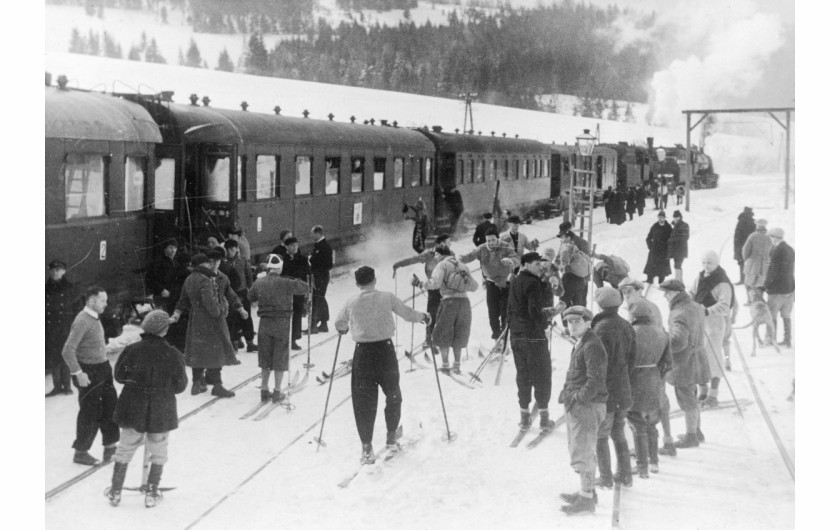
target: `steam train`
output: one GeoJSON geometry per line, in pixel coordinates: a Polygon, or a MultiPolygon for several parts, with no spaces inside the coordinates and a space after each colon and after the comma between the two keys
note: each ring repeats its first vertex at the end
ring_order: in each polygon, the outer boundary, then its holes
{"type": "MultiPolygon", "coordinates": [[[[221,239],[223,229],[234,225],[245,230],[255,261],[277,245],[279,232],[285,228],[304,235],[316,224],[323,225],[330,240],[340,246],[361,237],[375,225],[404,222],[404,205],[423,200],[436,230],[448,232],[449,206],[443,192],[459,191],[467,218],[489,210],[496,196],[502,208],[534,215],[548,214],[570,186],[571,171],[579,162],[573,146],[549,145],[527,139],[444,132],[440,127],[409,129],[384,122],[345,123],[213,108],[193,95],[190,104],[175,104],[167,92],[151,96],[133,94],[109,95],[50,85],[45,86],[45,133],[46,262],[58,258],[68,263],[68,273],[78,284],[98,283],[108,290],[113,307],[145,299],[144,266],[160,253],[163,241],[174,236],[189,253],[205,243],[209,235],[221,239]]],[[[622,144],[597,146],[591,160],[599,189],[634,184],[645,175],[645,149],[622,144]]]]}

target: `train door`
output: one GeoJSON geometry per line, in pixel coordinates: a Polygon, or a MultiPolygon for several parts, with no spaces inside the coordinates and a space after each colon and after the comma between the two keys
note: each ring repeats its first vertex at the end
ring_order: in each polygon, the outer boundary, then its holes
{"type": "Polygon", "coordinates": [[[196,144],[186,146],[183,188],[185,193],[186,222],[190,228],[188,229],[191,246],[205,245],[207,237],[212,236],[221,242],[223,237],[222,232],[223,228],[230,225],[236,217],[236,162],[237,150],[234,144],[196,144]]]}
{"type": "Polygon", "coordinates": [[[441,230],[445,227],[449,227],[450,215],[450,204],[452,196],[449,192],[457,187],[456,172],[456,155],[453,153],[442,153],[438,152],[436,159],[436,170],[434,171],[435,183],[435,223],[441,230]]]}
{"type": "Polygon", "coordinates": [[[182,230],[187,227],[183,216],[187,214],[183,199],[185,195],[183,186],[184,180],[178,178],[182,168],[182,146],[178,145],[157,144],[155,152],[155,164],[153,170],[154,186],[152,192],[154,213],[152,223],[154,238],[154,243],[159,243],[168,238],[172,237],[179,238],[185,235],[182,230]]]}
{"type": "Polygon", "coordinates": [[[562,195],[562,190],[564,166],[568,169],[568,160],[561,155],[557,154],[552,154],[551,156],[550,179],[550,199],[556,199],[562,195]]]}

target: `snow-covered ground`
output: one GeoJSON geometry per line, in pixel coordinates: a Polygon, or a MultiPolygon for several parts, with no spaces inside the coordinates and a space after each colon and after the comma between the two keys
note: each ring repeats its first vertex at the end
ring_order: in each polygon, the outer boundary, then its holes
{"type": "MultiPolygon", "coordinates": [[[[569,465],[565,427],[559,429],[534,450],[524,448],[532,432],[516,450],[507,447],[517,431],[518,411],[513,361],[504,362],[500,386],[494,386],[496,364],[484,372],[484,386],[471,391],[444,377],[441,381],[449,425],[458,438],[449,444],[441,439],[446,431],[433,371],[427,369],[401,375],[405,437],[419,442],[398,458],[361,475],[345,490],[336,485],[357,467],[360,449],[350,402],[349,378],[338,379],[333,386],[324,434],[327,445],[317,452],[312,437],[317,436],[328,387],[316,384],[313,376],[330,369],[336,349],[335,333],[313,335],[312,360],[316,364],[307,388],[293,397],[294,412],[276,411],[263,422],[237,419],[258,400],[257,382],[247,383],[233,399],[218,402],[186,420],[172,434],[162,486],[177,486],[157,509],[144,509],[141,497],[127,491],[119,508],[111,508],[102,494],[110,480],[110,465],[45,503],[47,528],[58,528],[336,528],[607,528],[611,523],[612,492],[601,490],[596,515],[570,519],[560,512],[559,492],[575,491],[579,481],[569,465]]],[[[742,358],[733,347],[733,370],[727,373],[736,397],[753,401],[740,416],[730,408],[702,413],[706,442],[698,449],[680,450],[676,458],[660,457],[660,473],[621,492],[620,519],[622,528],[790,528],[794,526],[794,486],[749,386],[742,358]]],[[[787,241],[795,248],[794,206],[784,211],[784,175],[750,175],[722,175],[720,189],[692,192],[691,212],[683,212],[692,230],[684,277],[693,279],[700,270],[700,254],[709,249],[719,251],[729,276],[738,278],[731,237],[739,214],[748,204],[773,227],[784,227],[787,241]]],[[[750,358],[750,329],[734,332],[761,397],[787,451],[794,457],[794,403],[786,401],[794,373],[795,349],[761,349],[750,358]]],[[[337,272],[327,295],[334,310],[355,291],[350,270],[364,263],[376,267],[380,289],[397,290],[401,298],[411,295],[410,272],[422,274],[421,266],[400,270],[395,281],[390,278],[393,257],[412,255],[407,233],[372,240],[351,266],[337,272]]],[[[75,396],[46,399],[46,488],[47,492],[86,469],[71,463],[76,404],[75,396]]],[[[619,254],[631,265],[631,276],[640,278],[646,255],[644,238],[656,215],[652,210],[621,226],[605,224],[601,208],[596,213],[595,242],[600,253],[619,254]]],[[[491,344],[483,291],[472,293],[473,325],[465,371],[474,370],[491,344]]],[[[552,344],[554,372],[551,411],[554,418],[563,413],[555,399],[563,383],[572,345],[556,338],[552,344]]],[[[225,384],[232,387],[256,374],[256,354],[240,353],[241,365],[224,369],[225,384]]],[[[550,246],[556,246],[557,218],[522,227],[522,231],[550,246]]],[[[188,391],[177,398],[181,416],[209,401],[209,395],[190,396],[188,391]]],[[[411,346],[411,326],[401,321],[397,340],[399,353],[411,346]]],[[[374,438],[375,449],[384,446],[385,431],[381,400],[374,438]]],[[[338,349],[338,361],[352,358],[353,343],[345,336],[338,349]]],[[[140,482],[140,454],[130,465],[128,486],[140,482]]],[[[667,315],[667,306],[660,292],[652,288],[649,296],[667,315]]],[[[459,255],[473,246],[467,237],[452,245],[459,255]]],[[[685,431],[682,417],[672,420],[674,435],[685,431]]],[[[305,355],[292,360],[292,371],[302,370],[305,355]]],[[[736,325],[749,322],[749,311],[743,309],[736,325]]],[[[721,384],[721,400],[731,399],[726,383],[721,384]]],[[[420,326],[414,329],[414,345],[423,340],[420,326]]],[[[737,295],[743,303],[746,293],[739,285],[737,295]]],[[[418,294],[418,309],[426,300],[418,294]]]]}

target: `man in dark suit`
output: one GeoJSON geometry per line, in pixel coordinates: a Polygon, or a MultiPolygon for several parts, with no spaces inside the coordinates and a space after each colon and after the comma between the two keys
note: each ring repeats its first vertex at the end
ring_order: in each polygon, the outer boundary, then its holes
{"type": "MultiPolygon", "coordinates": [[[[308,261],[298,250],[299,245],[296,237],[291,236],[286,238],[284,243],[288,252],[289,257],[284,262],[283,271],[283,275],[289,277],[298,279],[308,283],[311,272],[310,266],[308,261]]],[[[298,350],[302,349],[296,342],[302,337],[302,318],[306,310],[306,295],[293,295],[292,333],[291,350],[298,350]]]]}
{"type": "Polygon", "coordinates": [[[328,322],[330,318],[329,308],[326,298],[327,289],[330,279],[330,272],[334,264],[333,249],[325,237],[322,225],[317,225],[312,228],[311,233],[315,243],[309,259],[313,280],[312,295],[312,320],[308,323],[311,333],[328,332],[328,322]]]}
{"type": "Polygon", "coordinates": [[[492,213],[484,213],[483,215],[484,221],[477,226],[473,238],[474,246],[478,247],[484,244],[486,241],[485,231],[492,226],[495,227],[494,221],[492,213]]]}

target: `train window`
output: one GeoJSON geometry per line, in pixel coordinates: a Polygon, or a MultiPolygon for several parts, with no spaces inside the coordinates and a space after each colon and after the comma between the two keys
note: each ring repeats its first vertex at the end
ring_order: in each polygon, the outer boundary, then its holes
{"type": "Polygon", "coordinates": [[[499,171],[498,166],[498,160],[494,159],[492,162],[492,178],[496,179],[496,180],[500,179],[499,171]]]}
{"type": "Polygon", "coordinates": [[[393,179],[394,189],[404,188],[404,158],[394,158],[394,181],[393,179]]]}
{"type": "Polygon", "coordinates": [[[205,172],[206,194],[210,202],[228,202],[230,199],[230,157],[226,156],[212,155],[208,155],[206,159],[205,172]]]}
{"type": "Polygon", "coordinates": [[[312,182],[313,158],[308,156],[296,156],[296,175],[295,196],[312,194],[312,182]]]}
{"type": "Polygon", "coordinates": [[[125,194],[125,212],[144,210],[144,193],[146,177],[146,157],[127,156],[125,162],[124,188],[125,194]]]}
{"type": "MultiPolygon", "coordinates": [[[[351,160],[351,193],[361,192],[363,191],[364,171],[364,158],[360,157],[353,157],[351,160]]],[[[383,176],[384,174],[384,159],[379,159],[383,161],[383,176]]]]}
{"type": "Polygon", "coordinates": [[[505,158],[504,163],[504,178],[505,180],[509,179],[509,160],[505,158]]]}
{"type": "Polygon", "coordinates": [[[471,183],[475,183],[475,161],[471,159],[467,161],[467,182],[471,183]]]}
{"type": "Polygon", "coordinates": [[[411,187],[418,187],[421,183],[421,173],[423,165],[423,161],[421,157],[420,159],[415,159],[415,164],[411,165],[410,173],[411,179],[411,187]]]}
{"type": "Polygon", "coordinates": [[[277,178],[279,165],[279,157],[267,155],[258,155],[256,158],[256,199],[268,199],[277,196],[276,190],[278,189],[278,180],[277,178]]]}
{"type": "Polygon", "coordinates": [[[155,188],[154,192],[155,208],[161,210],[174,210],[175,194],[175,160],[172,158],[162,158],[156,160],[157,167],[155,169],[155,188]]]}
{"type": "Polygon", "coordinates": [[[550,160],[546,159],[548,160],[545,160],[544,169],[544,177],[546,177],[546,178],[550,176],[550,160]]]}
{"type": "Polygon", "coordinates": [[[432,177],[432,158],[425,158],[423,181],[425,185],[431,185],[432,177]]]}
{"type": "Polygon", "coordinates": [[[514,168],[513,179],[519,180],[520,170],[520,162],[517,158],[514,161],[514,168]]]}
{"type": "Polygon", "coordinates": [[[459,174],[459,182],[460,184],[464,184],[465,180],[465,169],[464,162],[463,158],[458,160],[459,166],[458,164],[459,174]]]}
{"type": "MultiPolygon", "coordinates": [[[[374,159],[373,187],[374,191],[384,190],[384,180],[386,163],[386,159],[380,157],[374,159]]],[[[360,189],[357,191],[361,191],[361,187],[360,189]]]]}
{"type": "Polygon", "coordinates": [[[485,160],[483,159],[478,161],[477,166],[476,178],[476,182],[485,182],[485,160]]]}
{"type": "Polygon", "coordinates": [[[325,157],[325,194],[330,195],[339,194],[340,176],[340,169],[341,157],[325,157]]]}
{"type": "Polygon", "coordinates": [[[105,177],[107,165],[106,158],[100,155],[88,155],[73,153],[67,155],[64,178],[65,182],[65,198],[66,220],[101,216],[105,215],[105,177]]]}
{"type": "Polygon", "coordinates": [[[246,201],[246,180],[247,158],[246,156],[241,156],[238,158],[237,173],[237,201],[246,201]]]}

